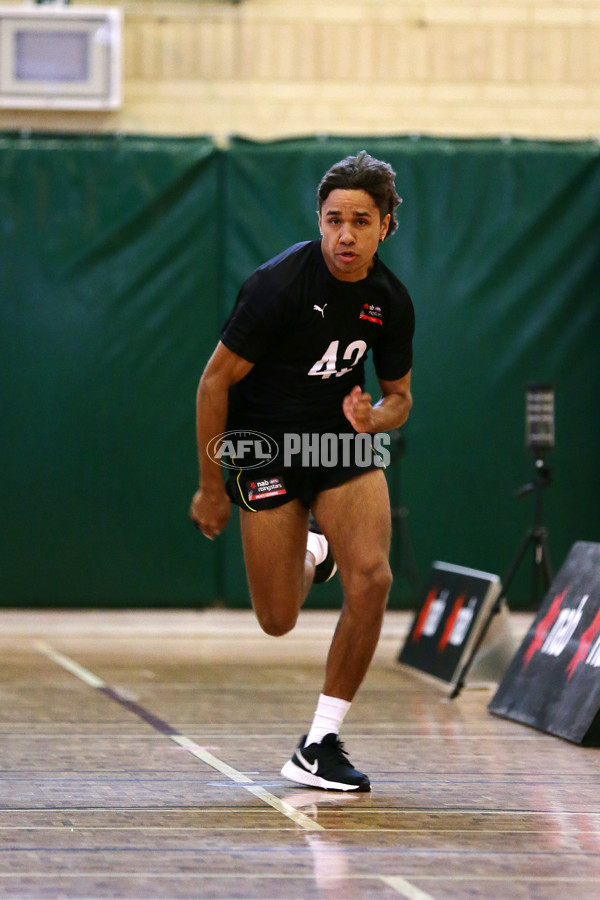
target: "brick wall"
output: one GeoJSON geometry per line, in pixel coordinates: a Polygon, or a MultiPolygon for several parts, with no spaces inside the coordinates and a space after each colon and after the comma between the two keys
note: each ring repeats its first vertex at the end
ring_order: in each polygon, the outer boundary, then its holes
{"type": "Polygon", "coordinates": [[[238,4],[176,0],[112,0],[125,11],[124,107],[118,113],[59,113],[0,111],[0,128],[36,128],[186,134],[211,133],[222,140],[229,132],[265,139],[307,133],[374,134],[419,133],[460,136],[510,135],[557,138],[600,137],[600,3],[596,0],[364,0],[243,0],[238,4]]]}

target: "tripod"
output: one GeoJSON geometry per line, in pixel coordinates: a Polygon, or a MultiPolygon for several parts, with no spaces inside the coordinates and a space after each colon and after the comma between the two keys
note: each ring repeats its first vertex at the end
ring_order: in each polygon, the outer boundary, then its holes
{"type": "Polygon", "coordinates": [[[519,547],[512,563],[502,583],[500,592],[460,673],[449,699],[456,698],[464,686],[467,673],[484,640],[494,616],[500,612],[509,588],[530,545],[534,549],[531,590],[532,606],[538,609],[538,589],[541,578],[545,591],[549,589],[553,576],[547,542],[547,530],[542,524],[542,505],[543,491],[551,482],[551,470],[545,463],[542,455],[538,454],[535,461],[535,476],[533,481],[522,486],[516,493],[516,497],[520,498],[531,492],[535,493],[534,518],[533,524],[527,531],[519,547]]]}
{"type": "Polygon", "coordinates": [[[506,593],[529,546],[533,543],[534,551],[531,592],[532,607],[537,609],[539,605],[538,598],[538,590],[540,577],[543,583],[545,592],[549,590],[553,575],[547,543],[547,530],[541,525],[542,515],[542,492],[551,482],[551,470],[545,464],[543,457],[539,456],[535,460],[536,474],[534,481],[526,484],[515,493],[518,498],[535,491],[534,523],[525,536],[521,544],[511,567],[504,581],[503,595],[506,593]]]}

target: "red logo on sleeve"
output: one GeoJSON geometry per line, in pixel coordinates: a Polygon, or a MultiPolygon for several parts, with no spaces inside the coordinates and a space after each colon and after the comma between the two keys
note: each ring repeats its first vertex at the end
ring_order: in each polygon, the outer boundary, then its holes
{"type": "Polygon", "coordinates": [[[382,325],[382,310],[378,305],[364,303],[359,316],[359,319],[368,321],[377,324],[382,325]]]}

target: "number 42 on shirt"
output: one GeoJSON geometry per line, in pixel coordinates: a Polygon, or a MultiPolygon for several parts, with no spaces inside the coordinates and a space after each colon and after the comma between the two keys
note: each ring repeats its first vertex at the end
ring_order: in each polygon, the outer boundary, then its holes
{"type": "Polygon", "coordinates": [[[330,378],[333,374],[337,377],[341,376],[351,371],[353,367],[357,364],[367,350],[367,343],[363,340],[355,340],[346,347],[341,360],[350,364],[338,370],[337,365],[339,346],[339,339],[331,342],[322,357],[316,361],[309,371],[308,375],[324,378],[330,378]]]}

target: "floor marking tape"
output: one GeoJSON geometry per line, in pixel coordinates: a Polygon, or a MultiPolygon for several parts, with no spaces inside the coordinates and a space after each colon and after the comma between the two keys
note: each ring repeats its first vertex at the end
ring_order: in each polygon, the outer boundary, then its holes
{"type": "MultiPolygon", "coordinates": [[[[598,884],[598,875],[582,876],[541,876],[536,874],[526,875],[490,875],[464,875],[421,875],[417,876],[421,881],[448,882],[458,883],[463,882],[471,883],[476,882],[513,882],[526,884],[531,883],[535,884],[539,883],[548,884],[560,883],[571,884],[585,884],[589,883],[598,884]]],[[[378,876],[385,879],[387,876],[378,876]]]]}
{"type": "MultiPolygon", "coordinates": [[[[60,824],[53,825],[0,825],[0,832],[11,831],[66,831],[71,830],[100,831],[171,832],[214,833],[218,832],[273,831],[281,831],[282,827],[253,825],[241,826],[202,826],[198,825],[188,826],[172,826],[168,824],[158,826],[142,825],[123,826],[119,825],[91,825],[86,823],[60,824]]],[[[568,835],[572,836],[585,835],[600,836],[599,831],[509,831],[481,830],[411,829],[366,828],[335,828],[326,829],[329,835],[346,834],[411,834],[480,834],[545,835],[568,835]]],[[[24,813],[23,808],[19,807],[8,811],[14,813],[24,813]]],[[[113,812],[122,812],[123,808],[113,808],[113,812]]],[[[434,876],[418,876],[422,878],[434,878],[434,876]]],[[[61,806],[61,812],[70,811],[61,806]]],[[[169,807],[169,813],[173,812],[173,808],[169,807]]],[[[204,807],[202,813],[207,813],[204,807]]],[[[1,812],[8,812],[5,808],[1,812]]]]}
{"type": "Polygon", "coordinates": [[[378,876],[380,880],[397,891],[409,900],[433,900],[432,896],[426,892],[415,886],[405,879],[398,876],[378,876]]]}
{"type": "Polygon", "coordinates": [[[37,649],[59,665],[66,669],[85,683],[95,688],[102,688],[107,687],[106,683],[94,674],[77,663],[55,650],[49,645],[44,642],[36,642],[37,649]]]}
{"type": "Polygon", "coordinates": [[[288,827],[282,826],[218,826],[214,827],[204,826],[172,826],[167,825],[161,826],[103,826],[73,823],[56,825],[44,826],[33,825],[29,826],[0,826],[0,832],[13,831],[35,832],[39,831],[62,832],[75,832],[79,831],[92,832],[147,832],[159,834],[166,832],[171,833],[182,833],[201,834],[205,832],[212,835],[216,833],[271,832],[279,833],[286,832],[294,832],[292,825],[288,827]]]}
{"type": "Polygon", "coordinates": [[[227,764],[184,735],[169,735],[170,739],[180,746],[188,751],[194,756],[225,775],[234,782],[244,785],[250,785],[254,784],[253,780],[227,764]]]}
{"type": "Polygon", "coordinates": [[[190,752],[206,764],[219,771],[248,791],[308,831],[324,831],[324,827],[256,784],[249,778],[215,756],[159,718],[133,701],[126,698],[93,673],[44,642],[35,643],[37,650],[91,687],[98,689],[111,699],[123,706],[155,728],[159,732],[190,752]]]}
{"type": "MultiPolygon", "coordinates": [[[[241,873],[229,871],[219,872],[157,872],[149,870],[141,871],[72,871],[50,872],[46,869],[41,871],[26,871],[26,877],[44,879],[48,881],[78,878],[150,878],[154,881],[161,880],[213,880],[224,879],[252,881],[269,880],[281,880],[314,881],[314,874],[297,873],[293,874],[277,873],[241,873]]],[[[488,882],[515,883],[570,884],[577,885],[590,883],[596,885],[598,880],[597,876],[576,876],[572,877],[534,876],[430,876],[418,875],[420,880],[460,883],[488,882]]],[[[396,888],[391,882],[401,882],[414,890],[419,890],[404,879],[397,877],[346,873],[339,880],[344,881],[383,881],[396,888]]],[[[24,872],[0,872],[0,881],[7,879],[24,879],[24,872]]],[[[415,900],[419,897],[433,899],[421,890],[419,895],[409,895],[415,900]]]]}

